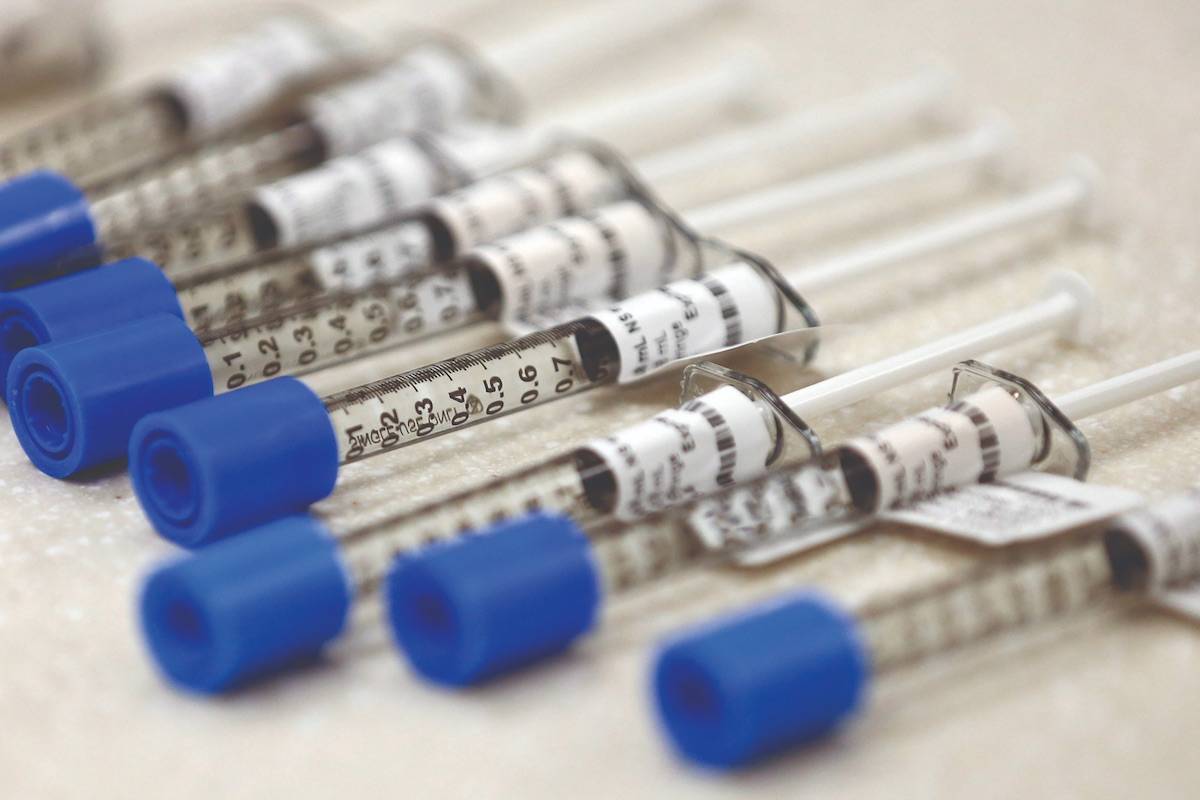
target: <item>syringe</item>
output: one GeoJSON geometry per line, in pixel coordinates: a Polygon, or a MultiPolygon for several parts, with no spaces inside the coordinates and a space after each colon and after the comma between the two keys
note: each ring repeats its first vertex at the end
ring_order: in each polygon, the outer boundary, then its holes
{"type": "MultiPolygon", "coordinates": [[[[125,443],[134,423],[152,411],[171,408],[286,371],[308,371],[412,340],[434,328],[432,321],[419,329],[409,324],[430,302],[411,309],[412,284],[402,282],[333,298],[197,337],[177,318],[159,315],[81,338],[23,350],[9,368],[17,383],[9,383],[10,415],[31,458],[48,474],[60,477],[125,456],[125,443]],[[59,388],[30,396],[21,382],[37,373],[59,388]],[[137,365],[117,379],[99,364],[126,363],[137,365]],[[62,419],[64,427],[43,441],[42,423],[62,419]],[[48,418],[42,402],[61,403],[48,418]]],[[[666,275],[693,274],[710,265],[726,265],[739,255],[720,243],[703,239],[646,191],[642,202],[625,201],[519,235],[507,252],[529,253],[519,264],[506,258],[499,268],[525,267],[528,281],[550,282],[563,272],[582,274],[581,289],[599,294],[594,306],[614,284],[624,293],[653,286],[666,275]]],[[[790,211],[814,201],[931,170],[989,161],[1002,144],[995,136],[976,134],[904,157],[903,170],[893,161],[877,162],[887,169],[851,168],[836,182],[829,175],[757,191],[758,203],[748,203],[745,196],[699,208],[690,217],[712,228],[790,211]]],[[[539,368],[561,373],[545,387],[549,397],[569,393],[578,375],[582,385],[591,385],[572,356],[575,334],[590,329],[596,346],[605,346],[603,324],[578,321],[458,359],[456,370],[435,380],[435,386],[459,373],[497,387],[510,381],[509,398],[518,408],[539,400],[539,368]],[[542,362],[527,363],[534,353],[542,362]]],[[[639,316],[646,313],[669,314],[690,313],[677,298],[696,296],[705,316],[687,321],[696,330],[697,346],[720,345],[738,322],[736,308],[728,318],[724,283],[711,288],[690,279],[671,295],[656,293],[640,301],[639,316]]],[[[784,293],[744,272],[775,274],[768,264],[735,270],[734,283],[749,301],[769,304],[756,324],[780,323],[784,293]]],[[[468,279],[437,273],[419,286],[443,308],[465,307],[464,295],[471,296],[468,279]]],[[[468,416],[485,417],[504,411],[505,403],[499,396],[467,401],[468,416]]],[[[799,309],[804,306],[782,279],[778,279],[799,309]]],[[[440,325],[448,329],[455,320],[442,315],[440,325]]],[[[619,323],[614,312],[607,312],[613,327],[619,323]]],[[[457,407],[451,418],[463,424],[457,407]]],[[[295,398],[297,389],[280,389],[295,398]]],[[[458,396],[457,386],[442,387],[458,396]]],[[[641,373],[631,366],[630,378],[641,373]]]]}
{"type": "MultiPolygon", "coordinates": [[[[281,515],[302,510],[333,491],[338,465],[403,447],[455,429],[580,392],[605,383],[627,383],[696,355],[769,335],[790,324],[788,314],[810,327],[816,316],[796,290],[807,286],[805,271],[785,280],[755,256],[747,256],[698,279],[683,279],[601,311],[525,337],[394,376],[318,400],[310,391],[291,379],[276,379],[234,394],[147,416],[130,440],[131,471],[139,498],[158,531],[174,541],[196,545],[281,515]],[[271,491],[247,497],[237,489],[246,482],[237,476],[250,473],[261,487],[271,480],[271,491]],[[291,465],[306,464],[306,482],[291,480],[291,465]],[[180,498],[197,503],[186,516],[178,512],[180,498]],[[283,409],[290,406],[297,416],[287,423],[283,409]]],[[[927,228],[911,238],[922,245],[891,254],[913,256],[930,242],[963,242],[985,230],[976,223],[991,219],[993,232],[1013,225],[1012,210],[1053,193],[1059,200],[1022,219],[1047,219],[1079,208],[1088,193],[1086,184],[1076,175],[1021,198],[951,222],[936,236],[927,228]]],[[[847,277],[894,262],[889,259],[848,262],[847,277]]],[[[30,356],[26,363],[62,376],[50,359],[30,356]]],[[[816,335],[808,340],[802,358],[812,357],[816,335]]],[[[20,410],[9,400],[14,420],[28,414],[28,407],[20,410]]],[[[10,383],[11,400],[25,396],[10,383]]]]}
{"type": "MultiPolygon", "coordinates": [[[[826,457],[771,474],[752,483],[627,525],[609,521],[585,534],[567,516],[538,514],[397,561],[386,588],[392,629],[412,665],[425,678],[448,685],[472,684],[559,652],[596,625],[601,600],[706,561],[721,562],[741,548],[844,522],[849,510],[870,511],[866,499],[888,496],[888,508],[937,492],[1048,464],[1065,454],[1076,477],[1084,477],[1090,457],[1087,440],[1072,421],[1200,379],[1200,351],[1194,351],[1067,394],[1054,403],[1024,379],[968,362],[956,369],[956,377],[968,373],[999,383],[868,436],[853,439],[826,457]],[[880,455],[869,473],[846,456],[865,452],[880,455]]],[[[870,385],[890,371],[884,364],[879,369],[824,382],[812,395],[815,408],[852,385],[870,385]]]]}
{"type": "MultiPolygon", "coordinates": [[[[498,65],[518,64],[562,71],[592,63],[617,42],[630,43],[711,6],[720,0],[691,0],[657,6],[649,12],[635,0],[607,3],[479,55],[450,40],[429,40],[409,48],[403,56],[375,72],[306,97],[290,116],[296,121],[185,161],[161,176],[151,176],[96,199],[61,175],[45,171],[31,172],[0,186],[0,286],[9,287],[43,278],[48,264],[97,261],[96,253],[117,245],[144,226],[146,214],[161,222],[161,215],[198,213],[215,201],[231,199],[265,180],[274,180],[413,131],[444,127],[449,121],[472,115],[511,123],[517,112],[516,101],[500,73],[488,67],[490,53],[498,65]],[[535,43],[545,49],[534,58],[524,53],[525,46],[535,43]],[[589,30],[585,41],[563,39],[589,30]]],[[[184,255],[200,246],[206,252],[229,233],[219,225],[199,242],[193,241],[199,234],[185,227],[182,241],[170,252],[184,255]]]]}
{"type": "Polygon", "coordinates": [[[0,20],[0,75],[5,76],[0,88],[0,102],[35,90],[45,90],[93,79],[103,72],[108,58],[108,48],[93,0],[11,0],[6,4],[4,18],[0,20]]]}
{"type": "Polygon", "coordinates": [[[929,589],[875,601],[855,612],[816,592],[799,592],[714,621],[674,638],[663,646],[655,659],[653,680],[658,714],[673,745],[686,758],[712,767],[735,768],[823,737],[859,711],[870,683],[900,668],[943,656],[958,649],[1031,625],[1149,595],[1200,577],[1200,491],[1193,490],[1114,518],[1103,532],[1024,548],[929,589]]]}
{"type": "MultiPolygon", "coordinates": [[[[464,207],[429,215],[429,219],[340,239],[320,249],[296,250],[298,244],[414,212],[420,203],[468,177],[460,168],[467,159],[482,169],[481,159],[522,155],[521,148],[544,149],[550,134],[509,130],[485,136],[440,134],[401,138],[256,190],[253,200],[179,233],[181,242],[191,242],[181,259],[161,252],[158,267],[188,259],[210,239],[220,239],[221,248],[235,253],[284,241],[290,252],[272,260],[256,259],[186,276],[175,285],[142,259],[116,263],[0,295],[0,376],[20,348],[80,336],[160,312],[179,314],[182,303],[191,324],[199,330],[272,309],[254,308],[265,300],[275,307],[313,298],[328,290],[359,288],[387,277],[396,277],[433,257],[453,257],[454,252],[430,252],[428,226],[454,223],[453,214],[468,214],[497,231],[580,212],[616,198],[638,182],[617,153],[599,146],[571,154],[564,139],[562,156],[533,163],[526,171],[501,173],[460,193],[464,207]],[[447,150],[463,156],[453,168],[446,159],[447,150]],[[225,302],[208,307],[214,294],[225,302]]],[[[749,76],[744,60],[724,64],[709,74],[632,95],[615,110],[620,116],[583,115],[603,135],[623,140],[649,119],[648,101],[658,104],[653,113],[696,101],[700,94],[719,104],[749,76]]],[[[687,170],[651,172],[664,180],[687,176],[687,170]]],[[[761,138],[775,130],[765,123],[750,130],[761,138]]],[[[686,154],[703,145],[699,143],[679,148],[686,154]]],[[[709,166],[693,161],[692,172],[709,166]]],[[[653,170],[656,159],[644,163],[653,170]]],[[[661,155],[677,161],[669,151],[661,155]]]]}
{"type": "Polygon", "coordinates": [[[207,140],[265,116],[276,104],[307,86],[354,72],[364,66],[354,52],[358,47],[348,34],[321,18],[306,12],[272,17],[243,34],[185,64],[140,92],[111,96],[77,108],[0,142],[0,177],[13,177],[32,169],[52,169],[85,183],[110,172],[161,158],[191,142],[207,140]]]}
{"type": "MultiPolygon", "coordinates": [[[[578,525],[592,525],[606,514],[590,498],[589,485],[602,470],[589,471],[569,456],[365,527],[341,531],[334,523],[306,515],[274,522],[243,536],[223,541],[153,573],[145,595],[143,625],[158,663],[173,680],[192,690],[219,691],[316,654],[344,630],[353,604],[375,597],[398,554],[535,509],[573,516],[578,525]],[[191,620],[202,620],[207,637],[185,657],[191,620]],[[256,631],[256,639],[240,632],[256,631]]],[[[912,376],[896,369],[908,353],[854,372],[860,374],[895,375],[898,382],[920,374],[920,365],[943,363],[1053,331],[1076,328],[1085,313],[1087,294],[1069,287],[1032,305],[914,351],[912,376]]],[[[544,535],[552,546],[544,553],[529,553],[529,564],[554,566],[555,556],[565,554],[567,569],[578,567],[588,548],[564,517],[544,535]]],[[[541,643],[561,635],[568,641],[586,629],[593,612],[588,612],[565,628],[556,622],[541,630],[545,616],[531,617],[541,643]]],[[[754,472],[752,454],[733,463],[735,479],[754,472]]],[[[773,429],[759,434],[758,453],[770,456],[773,429]]],[[[711,450],[714,433],[699,432],[696,447],[711,450]]],[[[528,577],[501,570],[496,574],[518,585],[528,577]]],[[[566,602],[554,608],[579,610],[579,602],[566,602]]],[[[696,412],[719,410],[720,398],[707,408],[696,412]]],[[[850,388],[846,400],[862,399],[850,388]]],[[[500,543],[520,540],[501,536],[500,543]]],[[[578,580],[591,581],[585,570],[578,580]]],[[[506,637],[505,648],[517,649],[506,637]]],[[[683,536],[664,542],[687,541],[683,536]]],[[[510,563],[508,554],[497,563],[510,563]]],[[[531,580],[530,591],[540,591],[531,580]]]]}

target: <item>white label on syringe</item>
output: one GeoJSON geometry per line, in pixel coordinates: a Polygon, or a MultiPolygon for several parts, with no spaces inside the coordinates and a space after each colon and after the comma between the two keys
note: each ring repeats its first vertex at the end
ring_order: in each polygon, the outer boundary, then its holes
{"type": "Polygon", "coordinates": [[[308,118],[319,132],[330,156],[350,155],[372,145],[417,130],[436,127],[465,112],[469,104],[473,89],[469,65],[443,47],[422,47],[406,55],[400,61],[363,78],[313,96],[306,104],[308,118]]]}
{"type": "Polygon", "coordinates": [[[488,177],[430,202],[426,208],[440,223],[449,235],[448,252],[438,254],[444,258],[451,258],[469,249],[567,215],[581,212],[615,200],[624,192],[620,177],[587,152],[574,152],[548,159],[541,163],[488,177]]]}
{"type": "Polygon", "coordinates": [[[1123,515],[1117,521],[1118,526],[1138,542],[1148,565],[1148,582],[1151,587],[1159,588],[1200,575],[1200,489],[1193,489],[1123,515]]]}
{"type": "Polygon", "coordinates": [[[616,481],[616,500],[613,512],[619,519],[632,520],[712,492],[724,486],[749,480],[763,472],[772,447],[772,437],[762,410],[748,397],[733,387],[725,386],[692,401],[681,408],[667,410],[642,423],[588,443],[585,447],[600,457],[616,481]]]}
{"type": "Polygon", "coordinates": [[[1083,527],[1140,505],[1142,500],[1137,493],[1115,487],[1084,483],[1068,477],[1042,472],[1022,472],[991,483],[973,483],[940,493],[921,501],[881,512],[878,519],[939,532],[989,546],[1003,546],[1022,541],[1034,540],[1083,527]]]}
{"type": "Polygon", "coordinates": [[[227,47],[203,56],[184,67],[166,82],[165,90],[180,103],[185,111],[189,133],[194,136],[208,135],[236,125],[268,103],[290,83],[316,71],[337,56],[312,25],[301,20],[280,18],[269,21],[257,30],[239,37],[227,47]]]}
{"type": "Polygon", "coordinates": [[[435,196],[444,189],[441,169],[430,154],[410,138],[402,137],[372,147],[359,154],[334,159],[320,167],[257,189],[252,199],[273,221],[280,247],[292,247],[315,242],[364,229],[396,217],[405,209],[435,196]]]}
{"type": "Polygon", "coordinates": [[[844,530],[826,518],[831,512],[846,508],[846,492],[836,473],[814,464],[769,477],[746,486],[739,486],[698,502],[688,517],[689,528],[706,547],[713,550],[748,546],[794,536],[808,547],[828,541],[823,532],[844,530]]]}
{"type": "Polygon", "coordinates": [[[421,224],[409,222],[379,231],[350,238],[334,244],[312,250],[308,258],[320,285],[327,290],[357,290],[381,281],[395,280],[415,271],[427,268],[431,260],[431,242],[427,229],[421,224]]]}
{"type": "Polygon", "coordinates": [[[763,274],[749,264],[737,263],[720,269],[703,278],[677,281],[652,292],[646,292],[591,316],[603,325],[616,342],[620,360],[619,383],[631,382],[673,362],[777,333],[782,325],[777,289],[763,274]]]}
{"type": "Polygon", "coordinates": [[[658,276],[673,277],[680,258],[670,230],[663,219],[635,201],[627,201],[603,207],[585,215],[569,217],[522,232],[474,249],[470,255],[488,266],[499,286],[503,305],[501,321],[524,321],[573,305],[593,306],[606,300],[624,297],[664,283],[658,276]]]}
{"type": "Polygon", "coordinates": [[[944,408],[939,407],[885,428],[875,434],[850,440],[843,447],[864,457],[879,491],[873,512],[926,498],[940,491],[970,483],[990,481],[1001,475],[1024,469],[1032,463],[1038,443],[1037,435],[1025,406],[1002,387],[990,387],[944,408]]]}

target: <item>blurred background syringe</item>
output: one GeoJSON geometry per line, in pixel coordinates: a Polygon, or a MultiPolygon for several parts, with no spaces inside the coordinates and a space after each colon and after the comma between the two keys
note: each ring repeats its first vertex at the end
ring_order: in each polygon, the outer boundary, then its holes
{"type": "MultiPolygon", "coordinates": [[[[568,517],[538,514],[399,559],[387,582],[388,609],[393,631],[413,667],[424,677],[445,685],[467,685],[516,669],[561,651],[596,625],[602,599],[658,580],[682,568],[725,561],[738,550],[769,539],[805,534],[805,522],[842,525],[846,503],[856,501],[854,474],[831,474],[837,454],[676,509],[624,526],[618,523],[592,530],[587,537],[568,517]],[[768,532],[713,523],[712,509],[732,497],[769,528],[768,532]]],[[[913,464],[914,450],[923,450],[928,470],[942,479],[915,486],[910,499],[1050,463],[1060,455],[1058,433],[1076,454],[1072,462],[1076,475],[1083,473],[1087,443],[1073,421],[1200,379],[1200,351],[1194,351],[1062,396],[1055,404],[1023,380],[993,370],[987,378],[1000,381],[962,399],[838,448],[839,454],[864,442],[894,456],[883,471],[913,464]],[[921,440],[906,447],[905,437],[921,440]]],[[[811,394],[815,407],[842,394],[862,398],[855,391],[883,380],[897,365],[885,362],[832,379],[811,394]]],[[[1043,305],[1026,310],[1031,314],[1062,314],[1043,305]]]]}
{"type": "MultiPolygon", "coordinates": [[[[594,524],[605,515],[588,490],[603,469],[587,470],[582,462],[570,456],[366,526],[342,530],[313,516],[293,516],[216,545],[154,573],[146,595],[175,596],[176,613],[168,618],[160,601],[144,608],[144,625],[161,668],[179,684],[198,691],[220,691],[317,652],[340,634],[349,623],[352,605],[376,596],[397,555],[465,531],[482,529],[497,519],[537,510],[573,515],[576,522],[539,516],[532,534],[494,534],[503,552],[494,553],[497,584],[481,578],[481,597],[507,585],[536,598],[547,590],[543,582],[512,567],[515,554],[504,550],[508,542],[523,542],[525,563],[556,586],[575,587],[568,597],[556,597],[549,607],[566,611],[567,617],[530,616],[537,635],[526,643],[540,652],[553,653],[587,629],[592,612],[579,604],[581,596],[595,606],[592,573],[581,569],[588,551],[575,525],[594,524]],[[227,656],[218,662],[202,657],[187,661],[178,646],[186,632],[173,619],[208,618],[211,644],[227,656]],[[250,641],[237,633],[269,624],[275,627],[263,643],[250,641]],[[277,609],[287,606],[294,610],[283,623],[277,609]],[[563,583],[560,566],[574,577],[563,583]],[[231,603],[232,592],[242,599],[231,603]]],[[[1057,330],[1074,330],[1087,310],[1087,296],[1076,286],[1003,316],[912,351],[848,373],[860,380],[841,383],[847,404],[861,399],[866,377],[886,377],[870,388],[880,392],[884,380],[895,386],[960,358],[1057,330]]],[[[739,459],[730,466],[721,457],[733,451],[728,445],[713,458],[732,467],[732,480],[745,480],[761,471],[755,464],[756,455],[766,461],[773,451],[771,437],[780,434],[760,416],[748,421],[766,429],[739,439],[739,459]]],[[[474,679],[505,665],[504,655],[463,640],[474,657],[443,648],[442,677],[453,671],[459,683],[474,679]]],[[[691,413],[713,426],[712,413],[747,406],[761,416],[753,401],[731,392],[707,395],[707,404],[687,408],[673,419],[692,424],[691,413]]],[[[657,538],[641,550],[654,556],[648,563],[681,564],[672,547],[684,538],[662,540],[667,549],[656,553],[657,538]]],[[[701,452],[719,450],[717,431],[695,430],[695,440],[701,452]]],[[[792,395],[793,419],[804,412],[805,389],[792,395]]],[[[808,394],[828,397],[816,384],[808,394]]],[[[508,655],[520,648],[505,641],[508,655]]],[[[632,581],[613,581],[621,588],[632,581]]],[[[698,547],[683,552],[699,555],[698,547]]]]}
{"type": "MultiPolygon", "coordinates": [[[[630,0],[620,0],[571,15],[479,54],[448,38],[430,38],[412,45],[389,65],[302,98],[279,126],[195,155],[175,165],[108,190],[86,191],[60,174],[41,170],[21,175],[0,188],[0,284],[9,286],[42,278],[47,264],[96,261],[103,252],[152,224],[199,211],[211,204],[238,196],[259,183],[306,170],[330,158],[357,153],[367,147],[413,131],[442,128],[452,120],[470,117],[514,123],[519,107],[509,81],[535,83],[535,69],[554,73],[556,77],[595,65],[611,55],[612,48],[648,37],[716,4],[719,0],[691,0],[647,8],[630,0]],[[510,64],[530,72],[503,77],[491,65],[502,71],[510,64]]],[[[185,234],[183,246],[171,251],[185,254],[191,250],[185,234]]],[[[228,233],[218,227],[218,237],[228,233]]]]}
{"type": "MultiPolygon", "coordinates": [[[[151,411],[168,409],[286,371],[304,371],[412,340],[423,333],[391,319],[405,311],[405,297],[368,291],[197,336],[175,316],[160,314],[86,337],[23,350],[12,363],[8,397],[12,415],[30,415],[21,430],[37,433],[47,421],[58,427],[48,438],[18,436],[42,471],[60,477],[122,457],[132,425],[151,411]],[[28,395],[22,385],[34,372],[47,378],[51,394],[28,395]],[[130,364],[130,369],[117,380],[98,364],[130,364]]],[[[793,304],[798,319],[812,325],[811,310],[771,265],[706,238],[646,192],[640,201],[623,201],[501,241],[510,257],[495,267],[531,286],[578,283],[551,311],[579,297],[592,307],[681,275],[699,275],[705,268],[727,265],[725,282],[713,275],[682,280],[667,291],[646,294],[629,309],[655,326],[685,325],[694,330],[690,346],[702,351],[773,332],[785,323],[784,303],[793,304]],[[730,301],[756,305],[743,327],[743,310],[730,301]]],[[[377,418],[366,397],[420,391],[423,397],[412,401],[420,419],[404,426],[408,443],[433,433],[435,418],[451,428],[561,396],[603,381],[635,378],[646,370],[627,357],[627,375],[598,373],[616,342],[600,320],[585,317],[438,365],[378,382],[339,397],[338,423],[355,408],[377,418]],[[577,355],[576,334],[589,336],[577,355]],[[444,385],[456,378],[462,387],[444,385]]],[[[990,124],[970,134],[905,155],[759,191],[697,209],[693,219],[713,228],[798,210],[817,200],[953,167],[989,165],[1004,149],[1004,136],[990,124]]],[[[341,452],[323,451],[306,480],[291,483],[288,497],[303,496],[305,506],[331,490],[337,463],[401,444],[366,432],[363,447],[354,438],[341,452]]],[[[297,411],[298,441],[332,443],[324,406],[315,428],[310,424],[319,399],[301,385],[285,382],[269,386],[297,411]]],[[[264,499],[236,501],[238,527],[258,518],[264,499]]],[[[252,397],[244,410],[214,409],[234,422],[262,401],[252,397]]],[[[391,410],[379,423],[399,428],[401,410],[391,410]]],[[[275,440],[256,451],[265,458],[275,458],[275,440]]],[[[609,326],[624,330],[619,312],[609,311],[609,326]]],[[[276,426],[287,417],[272,414],[276,426]]]]}
{"type": "Polygon", "coordinates": [[[488,121],[453,121],[442,128],[389,138],[353,154],[337,157],[297,174],[247,190],[245,197],[181,209],[171,201],[182,193],[169,188],[176,172],[108,197],[105,202],[128,211],[128,221],[113,224],[125,232],[107,248],[110,255],[126,253],[148,256],[171,274],[193,274],[207,267],[260,256],[274,250],[294,250],[369,229],[398,218],[415,205],[489,175],[565,148],[579,133],[615,142],[632,155],[641,152],[639,139],[661,115],[689,114],[698,103],[714,117],[731,109],[747,110],[761,77],[752,58],[732,57],[681,79],[624,93],[618,100],[588,98],[557,114],[553,123],[512,125],[488,121]]]}
{"type": "MultiPolygon", "coordinates": [[[[624,97],[621,103],[571,115],[554,152],[519,169],[496,174],[418,206],[414,218],[301,254],[264,263],[256,260],[217,270],[202,270],[180,278],[181,302],[192,324],[203,324],[204,317],[246,317],[299,293],[365,288],[370,283],[397,278],[422,266],[450,263],[473,248],[558,217],[579,213],[585,204],[561,202],[563,196],[582,195],[594,200],[586,208],[623,194],[661,190],[692,176],[710,174],[713,165],[745,158],[767,159],[786,148],[816,150],[853,132],[917,127],[945,108],[951,97],[946,74],[929,70],[899,83],[781,117],[739,126],[733,130],[655,152],[641,153],[627,144],[630,121],[654,119],[699,102],[712,111],[733,92],[745,97],[745,80],[755,76],[740,59],[706,76],[624,97]],[[569,129],[616,142],[637,160],[630,166],[609,149],[567,133],[569,129]],[[575,183],[595,184],[584,193],[575,183]]],[[[262,216],[264,208],[280,205],[279,195],[296,195],[283,183],[257,191],[246,216],[262,216]]],[[[313,231],[294,233],[297,224],[276,220],[269,227],[293,230],[280,237],[290,246],[318,238],[313,231]]],[[[355,217],[352,225],[338,224],[345,232],[381,215],[371,210],[343,215],[355,217]]],[[[331,202],[318,195],[312,206],[331,202]]],[[[422,316],[431,317],[441,310],[432,308],[422,316]]],[[[327,220],[319,233],[330,233],[327,220]]]]}
{"type": "MultiPolygon", "coordinates": [[[[104,97],[63,113],[0,142],[0,176],[10,178],[32,169],[53,169],[85,184],[163,157],[189,144],[227,133],[244,124],[265,119],[283,102],[306,89],[365,68],[364,60],[354,52],[362,47],[349,33],[310,13],[278,14],[179,67],[142,90],[104,97]]],[[[60,12],[52,22],[65,35],[88,18],[84,15],[71,15],[64,21],[60,12]]]]}
{"type": "MultiPolygon", "coordinates": [[[[106,33],[94,0],[8,0],[0,21],[0,106],[36,92],[45,95],[63,87],[94,80],[104,72],[110,55],[106,33]]],[[[0,175],[9,170],[0,162],[0,175]]]]}
{"type": "MultiPolygon", "coordinates": [[[[741,767],[770,755],[817,740],[860,711],[871,683],[897,670],[944,657],[957,649],[1066,616],[1134,600],[1200,578],[1200,492],[1194,489],[1114,518],[1101,535],[1090,533],[1026,547],[991,560],[950,581],[903,595],[873,599],[866,607],[852,611],[815,592],[799,592],[701,626],[664,644],[654,662],[654,692],[659,715],[674,747],[687,759],[718,768],[741,767]]],[[[1083,396],[1070,404],[1076,413],[1091,410],[1083,396]]],[[[1088,394],[1096,404],[1105,393],[1098,389],[1088,394]]]]}

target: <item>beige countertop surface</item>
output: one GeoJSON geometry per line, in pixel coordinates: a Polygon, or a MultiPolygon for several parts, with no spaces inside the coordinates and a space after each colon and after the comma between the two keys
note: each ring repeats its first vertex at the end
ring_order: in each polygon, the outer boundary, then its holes
{"type": "MultiPolygon", "coordinates": [[[[558,797],[666,796],[1184,798],[1200,796],[1200,628],[1154,609],[1098,616],[897,675],[870,698],[870,712],[820,746],[730,778],[694,770],[671,755],[649,711],[647,670],[654,643],[670,630],[787,587],[811,582],[852,603],[949,574],[985,554],[935,537],[879,529],[762,573],[697,572],[612,605],[601,631],[558,662],[460,695],[419,684],[378,631],[364,630],[319,665],[220,700],[196,699],[168,688],[145,656],[132,605],[141,574],[173,550],[150,532],[123,473],[74,483],[54,482],[28,465],[6,423],[0,430],[0,792],[6,798],[493,796],[558,797]]],[[[1035,297],[1054,268],[1075,268],[1093,282],[1101,305],[1101,333],[1086,347],[1039,342],[989,354],[988,360],[1059,391],[1198,346],[1195,304],[1200,296],[1200,94],[1200,6],[1193,2],[823,2],[764,0],[667,38],[592,77],[601,92],[645,76],[666,77],[753,42],[769,56],[772,105],[798,108],[903,76],[932,53],[959,72],[970,107],[996,107],[1015,123],[1021,172],[1031,181],[1055,176],[1070,153],[1085,152],[1102,168],[1109,214],[1103,237],[1019,235],[913,264],[811,296],[827,322],[849,323],[813,368],[799,374],[770,359],[726,360],[785,389],[940,335],[1035,297]]],[[[604,389],[347,468],[338,494],[321,507],[337,521],[415,504],[448,487],[476,483],[673,404],[678,392],[677,374],[629,389],[604,389]]],[[[1200,386],[1192,386],[1085,422],[1096,458],[1092,479],[1160,497],[1200,478],[1200,386]]],[[[737,241],[790,265],[983,201],[998,190],[956,185],[890,194],[741,232],[737,241]]],[[[110,0],[119,81],[134,82],[260,13],[252,4],[218,0],[155,4],[110,0]]],[[[324,392],[496,340],[500,331],[486,326],[313,376],[310,384],[324,392]]],[[[940,375],[813,421],[828,441],[933,404],[943,395],[949,376],[940,375]]],[[[468,29],[485,41],[573,5],[522,0],[468,19],[468,29]]],[[[775,163],[748,167],[666,192],[677,203],[771,175],[775,163]]],[[[399,2],[371,15],[358,3],[328,4],[363,29],[375,18],[422,20],[419,4],[399,2]]],[[[67,97],[0,109],[0,130],[14,130],[67,97]]]]}

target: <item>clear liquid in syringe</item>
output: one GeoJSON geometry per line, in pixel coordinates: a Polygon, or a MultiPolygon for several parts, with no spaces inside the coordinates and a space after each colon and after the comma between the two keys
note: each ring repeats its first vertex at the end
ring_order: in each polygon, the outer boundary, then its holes
{"type": "Polygon", "coordinates": [[[339,456],[344,463],[476,422],[563,397],[608,380],[615,370],[614,352],[579,347],[577,336],[604,336],[604,328],[588,317],[545,331],[359,387],[326,398],[326,408],[338,431],[339,456]]]}

